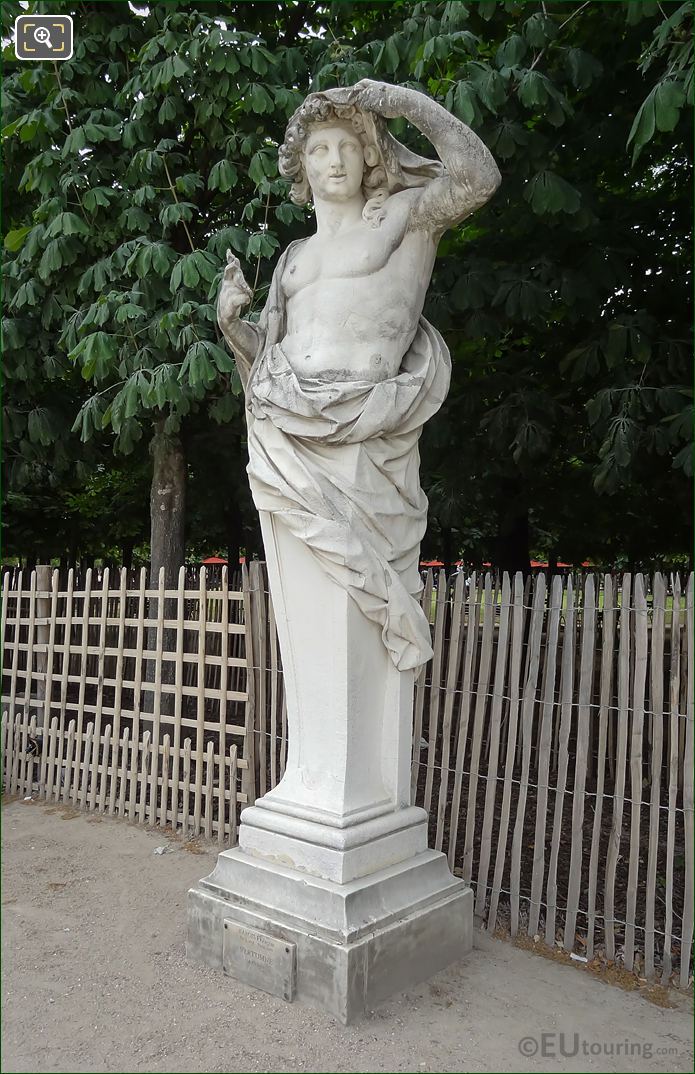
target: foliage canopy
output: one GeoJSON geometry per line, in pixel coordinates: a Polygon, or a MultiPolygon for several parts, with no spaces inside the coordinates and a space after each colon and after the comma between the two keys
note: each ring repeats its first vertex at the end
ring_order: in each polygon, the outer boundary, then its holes
{"type": "MultiPolygon", "coordinates": [[[[31,4],[30,9],[73,12],[76,36],[74,59],[61,64],[17,64],[6,49],[4,144],[6,160],[5,254],[5,427],[10,526],[23,524],[51,495],[56,506],[53,546],[47,536],[43,555],[59,553],[67,501],[115,467],[109,448],[146,464],[145,448],[155,434],[182,441],[196,481],[194,519],[207,519],[205,535],[189,527],[189,539],[253,545],[252,512],[243,487],[243,408],[237,372],[215,324],[215,300],[227,246],[237,253],[255,287],[254,311],[262,307],[277,251],[308,230],[307,211],[290,204],[277,173],[277,150],[287,118],[309,90],[375,77],[423,89],[474,128],[496,155],[504,180],[491,204],[442,239],[425,314],[445,333],[455,371],[448,404],[423,441],[423,482],[432,502],[428,552],[491,559],[503,567],[523,566],[530,549],[571,559],[645,560],[687,550],[692,406],[686,369],[690,334],[690,108],[692,104],[691,6],[685,2],[547,3],[493,1],[394,3],[151,3],[31,4]],[[235,502],[220,509],[220,488],[235,502]]],[[[418,152],[432,153],[419,132],[396,120],[393,132],[418,152]]],[[[5,37],[20,5],[4,3],[5,37]]],[[[114,524],[105,491],[103,527],[114,524]]]]}

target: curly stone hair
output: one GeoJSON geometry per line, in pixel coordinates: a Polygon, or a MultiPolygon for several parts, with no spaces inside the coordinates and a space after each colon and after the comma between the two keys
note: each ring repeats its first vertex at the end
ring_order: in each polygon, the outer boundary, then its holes
{"type": "Polygon", "coordinates": [[[362,143],[365,161],[362,189],[366,202],[362,217],[376,227],[382,221],[383,215],[380,210],[388,196],[387,176],[378,148],[367,135],[363,116],[359,109],[351,105],[334,105],[318,95],[310,95],[290,119],[286,130],[284,143],[279,147],[278,164],[280,175],[292,181],[290,200],[299,206],[311,202],[311,191],[303,166],[303,151],[312,127],[320,123],[341,122],[350,124],[362,143]]]}

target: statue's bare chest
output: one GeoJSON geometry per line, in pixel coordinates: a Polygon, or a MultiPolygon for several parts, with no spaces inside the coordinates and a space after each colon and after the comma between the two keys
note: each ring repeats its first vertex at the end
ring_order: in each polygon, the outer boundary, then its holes
{"type": "Polygon", "coordinates": [[[355,229],[348,234],[326,238],[313,236],[295,250],[289,258],[282,277],[282,287],[287,297],[291,298],[300,291],[320,280],[324,280],[374,276],[386,266],[398,245],[399,236],[388,230],[374,229],[365,224],[364,228],[355,229]]]}

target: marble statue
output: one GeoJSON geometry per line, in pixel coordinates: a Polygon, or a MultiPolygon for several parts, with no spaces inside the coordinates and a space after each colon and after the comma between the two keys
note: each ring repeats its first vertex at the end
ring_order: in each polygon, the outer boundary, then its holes
{"type": "Polygon", "coordinates": [[[428,626],[415,598],[420,588],[418,554],[426,523],[426,500],[419,486],[416,447],[422,425],[442,404],[449,384],[449,355],[441,337],[421,315],[440,236],[489,200],[501,180],[492,156],[477,136],[436,102],[411,89],[365,80],[353,87],[311,94],[291,119],[280,155],[280,172],[293,180],[291,199],[300,204],[313,201],[317,233],[287,248],[276,269],[267,304],[258,326],[239,319],[240,311],[252,298],[238,262],[230,253],[219,300],[219,324],[234,353],[248,394],[250,478],[257,509],[280,514],[284,524],[309,545],[331,577],[350,591],[367,617],[381,624],[384,641],[398,670],[414,669],[431,657],[428,626]],[[384,120],[402,115],[431,140],[442,163],[416,157],[389,135],[384,120]],[[368,482],[345,503],[336,456],[354,453],[359,443],[369,472],[368,482]],[[321,475],[310,490],[291,478],[296,468],[321,475]],[[345,523],[348,518],[354,538],[345,557],[345,523]]]}
{"type": "MultiPolygon", "coordinates": [[[[283,665],[290,730],[286,771],[279,785],[243,812],[238,849],[223,853],[203,895],[193,895],[188,941],[193,955],[220,964],[209,922],[222,913],[209,892],[219,890],[247,905],[259,869],[276,895],[263,895],[258,912],[265,920],[286,921],[307,962],[317,929],[329,946],[335,941],[350,964],[337,984],[334,952],[297,981],[300,994],[348,1020],[381,994],[374,975],[354,978],[357,938],[371,921],[369,951],[381,950],[379,924],[396,917],[404,923],[398,951],[411,951],[409,978],[433,972],[470,946],[470,893],[449,872],[443,855],[427,850],[425,812],[410,805],[410,747],[414,674],[431,656],[429,625],[420,605],[419,549],[426,525],[427,500],[420,486],[418,443],[423,425],[442,406],[450,382],[450,356],[441,335],[421,314],[440,236],[488,201],[501,180],[491,153],[468,127],[419,91],[364,79],[355,86],[311,93],[290,120],[279,154],[280,173],[292,182],[290,197],[296,204],[313,203],[316,233],[289,245],[280,258],[258,324],[240,317],[253,296],[237,259],[229,253],[218,302],[218,323],[235,357],[245,390],[250,484],[260,517],[283,665]],[[350,889],[357,917],[337,932],[311,907],[310,884],[331,886],[333,902],[342,907],[350,889]],[[386,120],[404,116],[434,145],[440,160],[428,160],[409,151],[388,133],[386,120]],[[329,1002],[316,995],[316,979],[335,997],[329,1002]],[[297,924],[313,914],[312,932],[297,924]]],[[[388,994],[396,970],[381,952],[388,994]]]]}

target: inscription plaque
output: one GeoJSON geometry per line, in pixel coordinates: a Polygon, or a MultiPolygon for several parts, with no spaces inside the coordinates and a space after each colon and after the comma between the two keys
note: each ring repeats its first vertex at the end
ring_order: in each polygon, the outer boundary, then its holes
{"type": "Polygon", "coordinates": [[[296,981],[296,944],[272,936],[264,932],[227,919],[224,923],[223,946],[223,972],[249,985],[291,1002],[294,998],[296,981]]]}

